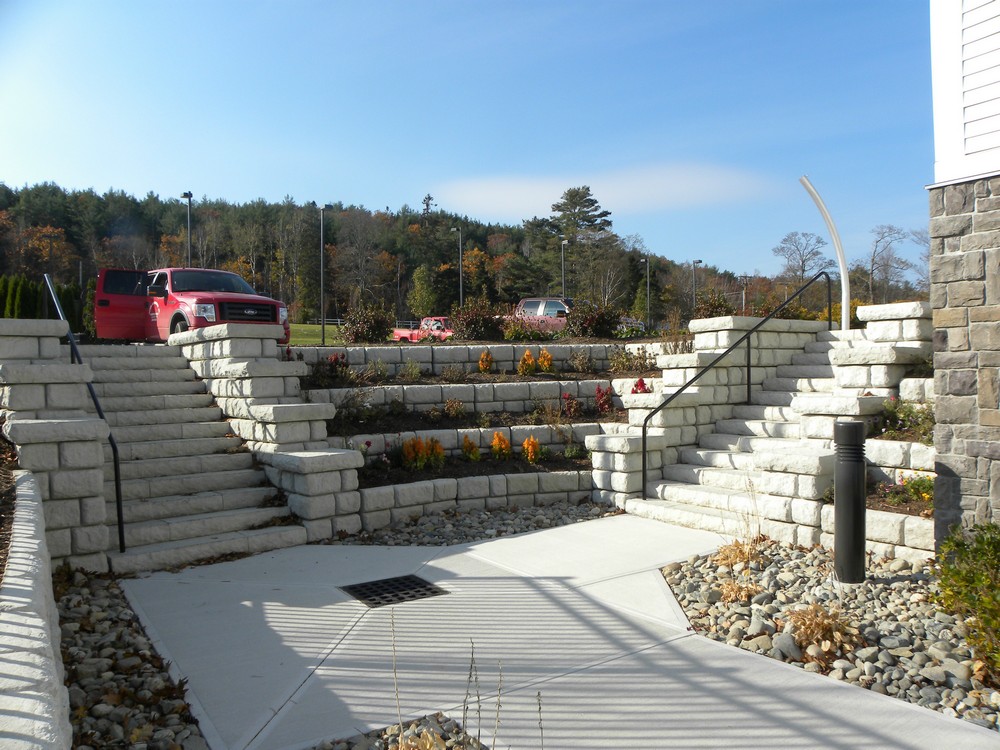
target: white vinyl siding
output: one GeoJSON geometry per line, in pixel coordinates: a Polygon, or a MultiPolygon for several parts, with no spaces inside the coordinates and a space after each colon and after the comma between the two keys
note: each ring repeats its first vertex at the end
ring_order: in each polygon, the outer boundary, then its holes
{"type": "Polygon", "coordinates": [[[1000,0],[962,0],[961,4],[952,0],[931,0],[932,66],[934,93],[935,157],[935,181],[943,182],[1000,171],[1000,0]]]}

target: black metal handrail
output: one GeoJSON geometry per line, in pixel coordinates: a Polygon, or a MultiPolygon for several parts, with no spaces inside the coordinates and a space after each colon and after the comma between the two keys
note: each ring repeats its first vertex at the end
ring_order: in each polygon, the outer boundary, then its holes
{"type": "Polygon", "coordinates": [[[832,288],[830,276],[826,271],[820,271],[773,311],[747,331],[735,342],[665,400],[645,417],[642,425],[641,442],[642,457],[641,461],[642,479],[642,492],[645,497],[647,477],[647,431],[650,420],[688,388],[746,341],[747,345],[746,364],[746,404],[751,402],[751,336],[780,312],[822,277],[825,277],[827,284],[827,314],[828,330],[832,329],[832,288]]]}
{"type": "MultiPolygon", "coordinates": [[[[112,452],[115,486],[119,550],[122,554],[126,551],[124,527],[124,517],[121,484],[120,455],[117,443],[109,428],[108,439],[112,452]]],[[[50,294],[53,300],[60,319],[68,322],[62,308],[49,273],[43,275],[50,294]]],[[[72,330],[68,328],[67,337],[69,342],[71,354],[71,362],[75,364],[84,364],[81,356],[72,330]]],[[[91,398],[100,419],[107,421],[92,382],[86,383],[91,398]]]]}

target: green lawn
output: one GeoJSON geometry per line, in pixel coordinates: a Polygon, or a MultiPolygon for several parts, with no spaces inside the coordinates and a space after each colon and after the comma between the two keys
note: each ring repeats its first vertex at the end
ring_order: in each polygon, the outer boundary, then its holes
{"type": "MultiPolygon", "coordinates": [[[[317,324],[291,324],[290,345],[295,346],[316,346],[321,345],[321,326],[317,324]]],[[[325,340],[326,345],[343,345],[344,343],[339,327],[327,324],[325,340]]]]}

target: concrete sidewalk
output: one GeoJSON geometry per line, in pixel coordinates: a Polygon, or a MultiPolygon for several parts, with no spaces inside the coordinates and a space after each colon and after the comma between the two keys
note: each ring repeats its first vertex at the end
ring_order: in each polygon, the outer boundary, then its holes
{"type": "Polygon", "coordinates": [[[395,655],[399,702],[404,719],[439,711],[461,720],[473,650],[479,685],[468,704],[467,729],[495,748],[542,748],[566,748],[700,748],[778,746],[785,748],[1000,748],[999,735],[971,724],[705,639],[688,631],[685,618],[658,571],[663,564],[716,548],[719,536],[626,515],[517,536],[446,548],[323,546],[296,547],[231,562],[123,581],[124,590],[160,652],[188,682],[189,700],[212,750],[274,750],[312,747],[325,739],[351,736],[397,722],[392,660],[395,655]],[[448,591],[446,595],[370,610],[337,587],[414,573],[448,591]],[[500,728],[493,745],[497,695],[502,672],[500,728]]]}

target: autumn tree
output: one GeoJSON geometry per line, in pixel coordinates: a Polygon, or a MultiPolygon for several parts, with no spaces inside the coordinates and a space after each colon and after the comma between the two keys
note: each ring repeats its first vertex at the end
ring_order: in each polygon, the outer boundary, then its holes
{"type": "Polygon", "coordinates": [[[907,238],[907,233],[898,226],[882,224],[871,229],[872,241],[864,263],[869,304],[876,304],[877,290],[880,294],[882,303],[888,301],[889,287],[902,281],[906,272],[912,268],[912,264],[899,256],[896,250],[897,244],[907,238]]]}
{"type": "Polygon", "coordinates": [[[782,259],[784,263],[781,274],[798,287],[819,272],[824,270],[828,270],[834,267],[834,261],[824,254],[823,249],[827,244],[824,239],[814,234],[806,232],[789,232],[782,240],[778,246],[772,248],[772,253],[782,259]]]}

